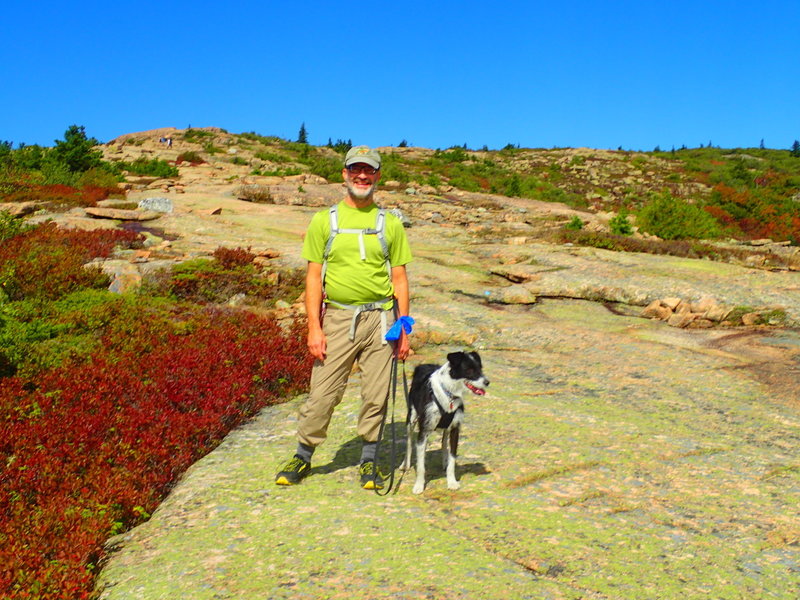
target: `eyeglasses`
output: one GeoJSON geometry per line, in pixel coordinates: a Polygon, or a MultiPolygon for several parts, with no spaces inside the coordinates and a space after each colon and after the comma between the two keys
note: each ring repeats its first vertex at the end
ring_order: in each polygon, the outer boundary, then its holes
{"type": "Polygon", "coordinates": [[[366,164],[360,163],[355,164],[351,164],[346,167],[347,171],[352,174],[362,174],[373,175],[380,170],[366,164]]]}

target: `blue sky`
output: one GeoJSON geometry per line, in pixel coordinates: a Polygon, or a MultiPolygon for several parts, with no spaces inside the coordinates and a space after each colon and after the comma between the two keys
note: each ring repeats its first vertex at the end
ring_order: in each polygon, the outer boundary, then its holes
{"type": "Polygon", "coordinates": [[[51,145],[72,124],[84,125],[88,134],[104,142],[124,133],[164,127],[219,126],[236,133],[248,131],[294,139],[304,122],[312,144],[341,139],[378,146],[407,142],[436,149],[465,143],[471,148],[500,148],[510,143],[526,147],[584,147],[652,150],[712,143],[716,146],[788,148],[800,135],[800,0],[725,1],[638,1],[496,2],[453,1],[362,3],[284,1],[67,2],[6,0],[0,31],[0,140],[51,145]]]}

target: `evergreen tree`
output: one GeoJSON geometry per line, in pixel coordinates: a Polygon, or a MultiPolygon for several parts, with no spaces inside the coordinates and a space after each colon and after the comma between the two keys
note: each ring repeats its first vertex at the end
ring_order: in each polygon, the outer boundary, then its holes
{"type": "Polygon", "coordinates": [[[791,153],[792,156],[796,157],[800,157],[800,141],[796,140],[795,140],[792,146],[791,153]]]}
{"type": "Polygon", "coordinates": [[[64,134],[64,140],[55,140],[55,146],[50,153],[49,158],[56,162],[64,165],[69,172],[76,173],[84,172],[92,168],[100,166],[102,153],[100,150],[93,150],[93,147],[100,143],[94,138],[87,138],[84,126],[71,125],[64,134]]]}
{"type": "Polygon", "coordinates": [[[0,166],[10,162],[11,157],[11,153],[13,145],[13,142],[9,141],[0,141],[0,166]]]}
{"type": "Polygon", "coordinates": [[[299,143],[306,144],[308,143],[307,130],[306,131],[305,123],[303,122],[298,133],[298,137],[297,142],[299,143]]]}

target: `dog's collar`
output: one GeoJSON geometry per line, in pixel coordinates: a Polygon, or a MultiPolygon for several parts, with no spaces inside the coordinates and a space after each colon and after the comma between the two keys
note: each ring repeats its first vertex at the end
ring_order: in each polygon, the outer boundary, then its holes
{"type": "Polygon", "coordinates": [[[446,413],[452,413],[456,407],[454,400],[458,397],[445,388],[440,379],[439,374],[439,370],[431,376],[430,381],[434,399],[441,412],[446,413]],[[445,405],[449,405],[449,410],[445,408],[445,405]]]}

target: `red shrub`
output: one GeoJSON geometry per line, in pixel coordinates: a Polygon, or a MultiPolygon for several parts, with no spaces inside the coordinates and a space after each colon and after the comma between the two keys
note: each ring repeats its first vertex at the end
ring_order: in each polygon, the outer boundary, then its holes
{"type": "Polygon", "coordinates": [[[119,194],[120,190],[116,187],[112,187],[93,185],[85,185],[79,188],[61,184],[35,184],[24,178],[6,183],[6,193],[1,195],[3,202],[20,202],[31,201],[52,203],[57,205],[80,206],[95,206],[98,201],[106,199],[111,196],[119,194]]]}
{"type": "Polygon", "coordinates": [[[110,256],[116,244],[130,247],[143,238],[140,234],[122,230],[103,230],[87,231],[60,229],[51,221],[28,232],[16,236],[0,244],[0,284],[12,300],[30,297],[56,298],[81,287],[97,287],[107,283],[107,278],[96,268],[86,268],[82,266],[94,258],[110,256]]]}
{"type": "Polygon", "coordinates": [[[222,247],[218,247],[213,254],[214,257],[224,268],[229,269],[250,265],[257,256],[251,252],[249,246],[246,250],[239,247],[233,249],[222,247]]]}
{"type": "MultiPolygon", "coordinates": [[[[92,362],[57,368],[39,378],[35,390],[18,378],[0,380],[0,464],[6,465],[0,487],[0,596],[14,598],[81,598],[90,597],[95,566],[101,557],[105,538],[146,518],[184,470],[215,445],[229,431],[278,398],[305,388],[310,367],[300,326],[286,333],[276,323],[245,312],[204,311],[193,315],[191,333],[166,335],[151,342],[151,351],[144,356],[128,351],[108,338],[92,362]]],[[[140,335],[147,336],[151,330],[144,326],[140,335]]],[[[130,347],[147,346],[143,341],[130,347]]]]}
{"type": "Polygon", "coordinates": [[[98,201],[104,200],[113,195],[118,195],[120,192],[119,188],[93,185],[86,185],[81,188],[80,192],[83,198],[85,206],[95,206],[98,201]]]}
{"type": "Polygon", "coordinates": [[[2,199],[6,202],[23,202],[27,201],[50,202],[59,204],[78,205],[81,203],[81,196],[79,190],[73,187],[61,184],[41,185],[28,183],[23,181],[14,185],[15,190],[2,199]]]}

